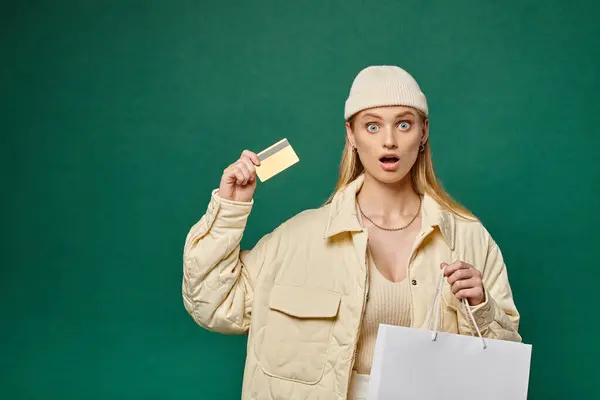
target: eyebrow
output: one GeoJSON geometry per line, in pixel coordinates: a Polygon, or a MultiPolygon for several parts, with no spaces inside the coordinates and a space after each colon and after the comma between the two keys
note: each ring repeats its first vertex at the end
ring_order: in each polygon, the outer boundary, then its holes
{"type": "MultiPolygon", "coordinates": [[[[409,115],[415,117],[415,115],[413,112],[409,111],[404,111],[394,116],[394,120],[395,119],[409,115]]],[[[380,116],[372,113],[366,113],[361,117],[365,118],[369,117],[379,119],[379,120],[384,119],[380,116]]]]}

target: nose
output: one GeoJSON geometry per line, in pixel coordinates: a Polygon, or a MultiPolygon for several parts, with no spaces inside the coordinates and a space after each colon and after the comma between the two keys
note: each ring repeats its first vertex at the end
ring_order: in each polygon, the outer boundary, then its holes
{"type": "Polygon", "coordinates": [[[390,128],[386,128],[384,132],[384,142],[383,144],[384,148],[389,149],[394,149],[398,147],[397,142],[397,138],[396,138],[394,130],[390,128]]]}

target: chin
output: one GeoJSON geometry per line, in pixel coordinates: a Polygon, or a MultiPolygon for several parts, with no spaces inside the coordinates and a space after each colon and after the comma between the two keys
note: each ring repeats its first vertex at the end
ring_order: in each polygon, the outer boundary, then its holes
{"type": "Polygon", "coordinates": [[[380,170],[375,173],[371,173],[368,171],[370,175],[378,181],[385,184],[396,184],[401,182],[408,178],[409,171],[386,171],[380,170]]]}

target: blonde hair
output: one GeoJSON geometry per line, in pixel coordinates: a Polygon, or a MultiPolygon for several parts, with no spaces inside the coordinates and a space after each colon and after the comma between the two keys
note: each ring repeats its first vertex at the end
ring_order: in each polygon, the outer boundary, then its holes
{"type": "MultiPolygon", "coordinates": [[[[422,195],[427,194],[439,203],[441,207],[451,212],[460,217],[468,219],[477,219],[470,211],[455,200],[445,191],[435,175],[432,158],[432,154],[429,140],[427,140],[424,146],[424,150],[420,152],[415,163],[411,169],[410,174],[413,188],[417,194],[422,195]]],[[[333,192],[325,204],[330,203],[335,195],[364,172],[364,168],[357,154],[346,137],[345,144],[340,166],[338,181],[333,192]]],[[[423,124],[427,118],[421,111],[417,110],[421,118],[423,124]]],[[[353,128],[354,115],[347,121],[353,128]]]]}

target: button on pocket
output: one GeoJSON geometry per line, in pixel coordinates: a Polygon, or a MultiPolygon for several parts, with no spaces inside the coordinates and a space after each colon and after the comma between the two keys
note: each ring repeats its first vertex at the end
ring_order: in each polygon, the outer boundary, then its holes
{"type": "Polygon", "coordinates": [[[273,287],[270,299],[264,340],[262,345],[260,365],[265,373],[272,376],[295,381],[312,384],[317,383],[322,377],[331,344],[331,338],[341,299],[340,294],[324,290],[282,285],[273,287]]]}

